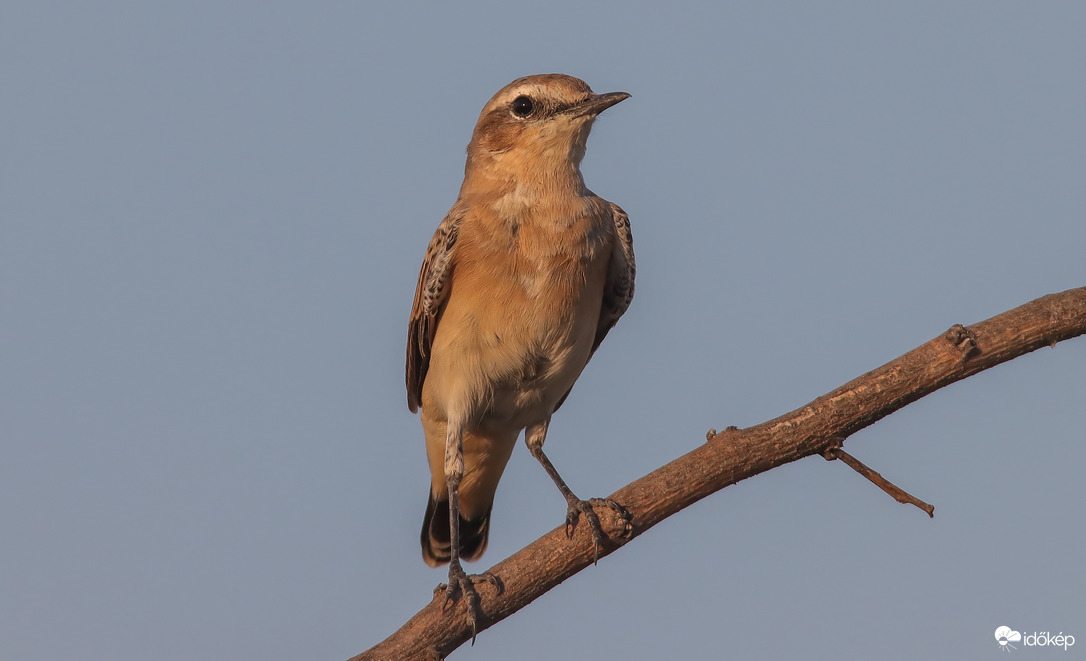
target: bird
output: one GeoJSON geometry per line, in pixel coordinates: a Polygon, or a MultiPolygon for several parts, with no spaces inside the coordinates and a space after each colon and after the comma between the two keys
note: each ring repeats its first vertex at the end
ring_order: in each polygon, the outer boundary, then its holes
{"type": "MultiPolygon", "coordinates": [[[[571,491],[543,451],[549,423],[600,344],[632,302],[636,270],[630,222],[626,212],[587,189],[580,168],[592,124],[600,113],[631,96],[625,92],[595,94],[586,82],[563,73],[520,77],[499,90],[483,107],[468,146],[464,178],[458,198],[432,235],[421,267],[409,321],[405,378],[409,410],[420,413],[432,481],[420,538],[424,562],[433,567],[449,563],[446,603],[463,593],[469,600],[473,637],[479,598],[473,583],[495,577],[466,574],[460,560],[477,560],[487,547],[492,507],[499,481],[522,430],[530,453],[539,461],[567,501],[566,531],[571,537],[581,514],[591,526],[597,555],[604,536],[592,506],[601,500],[582,501],[571,491]]],[[[601,501],[628,516],[619,504],[601,501]]]]}

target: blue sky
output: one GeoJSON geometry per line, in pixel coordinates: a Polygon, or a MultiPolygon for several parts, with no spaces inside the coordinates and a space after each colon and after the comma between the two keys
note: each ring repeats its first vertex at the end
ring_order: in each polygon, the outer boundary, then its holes
{"type": "MultiPolygon", "coordinates": [[[[639,268],[637,296],[551,424],[547,452],[579,496],[603,496],[703,442],[708,427],[750,426],[789,411],[960,323],[977,322],[1039,296],[1086,284],[1085,6],[1072,3],[464,3],[9,3],[0,24],[0,504],[0,659],[166,659],[343,659],[380,641],[424,605],[444,573],[424,566],[416,544],[428,486],[420,425],[407,410],[402,376],[407,317],[425,245],[461,185],[465,147],[480,108],[495,91],[519,75],[560,71],[633,96],[597,121],[583,168],[588,185],[631,215],[639,268]]],[[[896,503],[843,466],[812,458],[760,475],[696,504],[543,597],[453,656],[462,659],[797,658],[991,658],[996,627],[1086,635],[1082,465],[1086,465],[1086,340],[1076,339],[1014,361],[933,394],[848,440],[847,450],[937,509],[935,519],[896,503]]],[[[565,502],[521,445],[502,480],[484,569],[561,523],[565,502]]]]}

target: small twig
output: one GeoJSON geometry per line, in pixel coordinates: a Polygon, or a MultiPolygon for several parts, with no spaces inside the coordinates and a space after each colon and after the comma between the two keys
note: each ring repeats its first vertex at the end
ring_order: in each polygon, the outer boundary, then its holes
{"type": "Polygon", "coordinates": [[[884,478],[881,474],[873,470],[838,446],[825,450],[824,457],[828,460],[840,459],[844,463],[884,491],[900,503],[914,505],[927,513],[930,518],[934,517],[934,506],[927,503],[911,495],[884,478]]]}

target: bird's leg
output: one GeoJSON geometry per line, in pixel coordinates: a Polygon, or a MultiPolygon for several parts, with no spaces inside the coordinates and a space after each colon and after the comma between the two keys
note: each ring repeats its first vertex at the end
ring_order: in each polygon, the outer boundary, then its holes
{"type": "Polygon", "coordinates": [[[611,499],[592,498],[587,501],[579,499],[566,484],[542,449],[549,424],[549,417],[543,421],[528,427],[525,432],[525,441],[531,453],[540,463],[551,478],[567,502],[566,529],[567,536],[572,538],[577,522],[583,513],[591,529],[594,542],[594,563],[598,562],[599,550],[603,545],[606,538],[599,519],[592,505],[606,505],[618,513],[620,517],[628,521],[630,516],[626,509],[611,499]]]}
{"type": "Polygon", "coordinates": [[[469,575],[463,570],[459,557],[459,520],[460,516],[459,497],[459,487],[464,471],[463,446],[463,433],[461,425],[448,424],[444,470],[449,493],[450,556],[449,581],[445,587],[446,605],[460,593],[466,597],[472,632],[472,644],[474,644],[477,631],[477,620],[481,613],[479,595],[473,583],[482,580],[498,585],[496,577],[488,572],[481,575],[469,575]]]}

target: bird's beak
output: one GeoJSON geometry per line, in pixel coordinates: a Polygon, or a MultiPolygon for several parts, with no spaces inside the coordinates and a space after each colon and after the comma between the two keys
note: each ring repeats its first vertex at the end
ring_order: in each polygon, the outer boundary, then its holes
{"type": "Polygon", "coordinates": [[[594,117],[610,107],[632,96],[625,92],[612,92],[603,94],[593,94],[581,102],[571,107],[567,112],[572,115],[577,117],[586,116],[594,117]]]}

